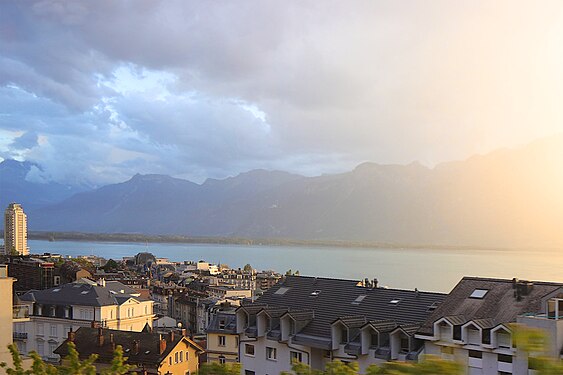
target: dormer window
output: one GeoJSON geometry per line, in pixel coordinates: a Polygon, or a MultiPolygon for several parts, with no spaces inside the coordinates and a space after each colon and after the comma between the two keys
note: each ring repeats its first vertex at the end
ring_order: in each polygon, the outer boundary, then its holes
{"type": "Polygon", "coordinates": [[[222,319],[220,320],[219,321],[219,329],[224,330],[225,328],[225,321],[226,320],[222,319]]]}
{"type": "Polygon", "coordinates": [[[344,327],[342,327],[340,331],[340,343],[342,344],[346,344],[348,341],[348,330],[344,327]]]}
{"type": "Polygon", "coordinates": [[[379,343],[379,336],[377,332],[372,332],[370,336],[370,347],[374,347],[372,348],[378,347],[379,343]]]}

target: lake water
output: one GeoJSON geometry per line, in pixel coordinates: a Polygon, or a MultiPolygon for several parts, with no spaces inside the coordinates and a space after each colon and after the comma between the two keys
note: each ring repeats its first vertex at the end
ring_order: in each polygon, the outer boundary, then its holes
{"type": "Polygon", "coordinates": [[[194,260],[204,260],[214,263],[227,264],[232,267],[242,267],[249,262],[256,269],[271,269],[284,273],[289,269],[298,270],[304,275],[351,279],[377,278],[380,284],[396,288],[449,292],[462,276],[475,276],[505,278],[517,277],[522,279],[563,282],[563,250],[488,250],[430,249],[382,249],[318,247],[258,246],[201,244],[168,244],[152,243],[148,245],[137,243],[87,242],[63,241],[54,242],[30,240],[29,245],[33,253],[51,252],[74,256],[79,255],[95,255],[107,258],[119,259],[125,256],[132,256],[139,252],[148,251],[159,257],[165,257],[173,261],[194,260]]]}

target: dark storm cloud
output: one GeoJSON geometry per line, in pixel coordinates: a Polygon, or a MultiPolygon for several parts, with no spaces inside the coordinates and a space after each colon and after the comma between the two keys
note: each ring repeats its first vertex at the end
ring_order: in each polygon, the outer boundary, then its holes
{"type": "Polygon", "coordinates": [[[36,161],[43,165],[45,178],[101,183],[123,179],[135,173],[165,173],[201,180],[207,177],[223,177],[253,168],[276,168],[312,174],[339,171],[369,159],[382,162],[436,161],[467,155],[557,130],[563,116],[558,110],[544,111],[544,107],[558,108],[559,81],[553,77],[561,59],[551,52],[561,39],[556,16],[561,8],[555,1],[540,9],[513,2],[477,2],[458,4],[446,1],[414,2],[392,1],[207,2],[142,0],[134,1],[37,1],[7,1],[0,4],[0,153],[36,161]]]}

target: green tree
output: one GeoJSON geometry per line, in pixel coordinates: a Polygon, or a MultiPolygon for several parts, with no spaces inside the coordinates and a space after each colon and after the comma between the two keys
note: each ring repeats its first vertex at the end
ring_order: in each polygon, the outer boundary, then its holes
{"type": "Polygon", "coordinates": [[[251,265],[250,264],[246,264],[243,269],[246,272],[251,272],[253,269],[251,265]]]}
{"type": "MultiPolygon", "coordinates": [[[[68,354],[63,365],[56,367],[50,364],[45,363],[39,355],[35,352],[30,352],[29,356],[32,360],[31,368],[26,370],[23,367],[23,360],[17,349],[16,345],[12,344],[8,346],[10,352],[12,357],[12,367],[8,367],[7,363],[0,363],[0,367],[4,368],[7,375],[96,375],[96,369],[94,364],[98,357],[95,353],[81,362],[74,343],[68,342],[68,354]]],[[[101,373],[104,375],[123,375],[128,373],[134,366],[125,364],[126,358],[123,357],[123,351],[121,346],[117,346],[111,363],[111,367],[101,373]]]]}
{"type": "Polygon", "coordinates": [[[201,364],[199,369],[196,375],[240,375],[241,371],[241,363],[229,363],[221,364],[217,362],[212,362],[210,363],[205,363],[201,364]]]}
{"type": "Polygon", "coordinates": [[[529,368],[536,370],[539,375],[558,375],[563,374],[563,362],[558,358],[554,358],[548,355],[549,341],[545,331],[536,328],[532,328],[521,324],[511,324],[510,328],[513,334],[513,342],[516,347],[524,351],[528,354],[529,368]]]}
{"type": "Polygon", "coordinates": [[[118,263],[114,260],[113,259],[109,259],[106,263],[102,268],[103,268],[105,272],[109,272],[114,270],[118,270],[120,268],[118,263]]]}

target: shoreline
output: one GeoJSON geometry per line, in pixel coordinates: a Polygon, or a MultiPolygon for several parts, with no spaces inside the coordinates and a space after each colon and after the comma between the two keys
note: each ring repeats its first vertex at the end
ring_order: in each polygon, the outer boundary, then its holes
{"type": "Polygon", "coordinates": [[[410,244],[404,244],[373,242],[334,240],[304,240],[273,238],[259,239],[235,237],[202,237],[175,235],[153,235],[118,233],[93,233],[71,232],[53,232],[33,231],[28,234],[28,240],[39,240],[53,242],[75,241],[80,242],[104,242],[127,243],[151,243],[174,244],[199,244],[222,245],[265,246],[317,247],[339,248],[375,249],[414,250],[450,250],[501,251],[522,250],[517,248],[512,248],[489,246],[410,244]]]}

